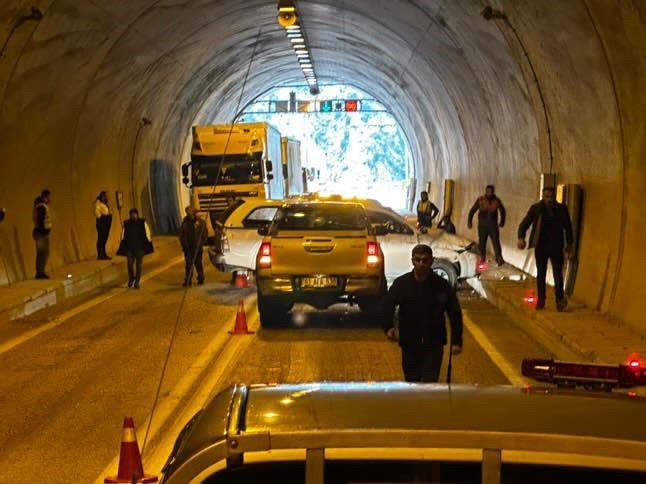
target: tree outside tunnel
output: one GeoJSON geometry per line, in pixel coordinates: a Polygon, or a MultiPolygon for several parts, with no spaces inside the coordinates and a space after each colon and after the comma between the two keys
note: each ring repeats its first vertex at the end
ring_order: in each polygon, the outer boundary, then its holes
{"type": "Polygon", "coordinates": [[[403,209],[406,205],[407,186],[413,175],[411,152],[406,138],[400,126],[384,106],[365,92],[350,85],[330,84],[321,86],[321,93],[313,98],[306,86],[285,86],[273,88],[257,98],[246,107],[239,118],[239,122],[267,121],[277,127],[281,134],[301,141],[303,163],[308,171],[308,191],[321,191],[374,198],[391,207],[403,209]],[[290,107],[290,93],[294,93],[292,103],[290,107]]]}

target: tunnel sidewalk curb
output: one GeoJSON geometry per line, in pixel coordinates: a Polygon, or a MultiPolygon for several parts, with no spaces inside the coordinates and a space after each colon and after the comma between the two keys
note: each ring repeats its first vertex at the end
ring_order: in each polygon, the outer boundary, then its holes
{"type": "Polygon", "coordinates": [[[525,303],[523,299],[527,291],[535,289],[535,279],[531,277],[524,281],[499,280],[486,278],[469,281],[470,285],[499,309],[508,315],[518,327],[554,353],[556,358],[563,360],[591,362],[614,364],[623,363],[632,352],[637,353],[642,359],[646,358],[646,335],[639,333],[634,329],[618,322],[599,312],[590,309],[571,300],[568,310],[562,313],[556,312],[549,298],[545,310],[539,312],[525,303]]]}
{"type": "MultiPolygon", "coordinates": [[[[20,319],[40,310],[61,303],[67,299],[87,293],[98,288],[107,287],[112,287],[126,281],[127,277],[125,266],[125,257],[116,257],[111,261],[86,261],[61,267],[51,273],[52,279],[46,280],[27,280],[18,282],[8,286],[0,287],[0,325],[20,319]]],[[[155,237],[155,252],[146,258],[146,270],[153,269],[182,253],[177,238],[173,236],[155,237]]]]}

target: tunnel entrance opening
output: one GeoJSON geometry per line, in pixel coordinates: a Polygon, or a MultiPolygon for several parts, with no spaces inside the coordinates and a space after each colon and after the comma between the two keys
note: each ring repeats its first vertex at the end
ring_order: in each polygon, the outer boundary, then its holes
{"type": "Polygon", "coordinates": [[[282,135],[301,141],[302,166],[306,168],[307,190],[311,192],[322,191],[344,195],[377,199],[385,205],[395,208],[406,208],[408,188],[414,175],[412,156],[408,141],[400,125],[384,106],[363,90],[347,84],[320,84],[320,94],[313,96],[306,85],[290,85],[274,87],[255,99],[245,107],[238,118],[237,122],[269,122],[277,128],[282,135]]]}

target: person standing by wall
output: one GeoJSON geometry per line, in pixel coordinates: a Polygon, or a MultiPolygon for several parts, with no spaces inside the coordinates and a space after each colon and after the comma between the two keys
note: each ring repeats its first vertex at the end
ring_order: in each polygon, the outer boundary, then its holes
{"type": "Polygon", "coordinates": [[[443,356],[444,347],[447,343],[447,335],[445,313],[449,318],[451,329],[452,354],[459,354],[462,350],[462,337],[463,323],[460,305],[454,288],[447,282],[432,272],[433,256],[431,246],[420,244],[413,248],[412,253],[413,271],[396,278],[386,296],[384,320],[384,329],[388,338],[394,341],[395,333],[393,320],[395,309],[399,305],[399,343],[402,354],[402,366],[406,382],[438,382],[443,356]]]}
{"type": "Polygon", "coordinates": [[[499,228],[505,227],[506,211],[502,202],[495,194],[495,187],[492,185],[487,185],[485,195],[478,198],[469,212],[468,217],[468,228],[472,228],[472,218],[478,210],[478,225],[479,247],[480,255],[483,262],[486,260],[486,248],[487,238],[490,237],[493,245],[496,261],[498,265],[504,264],[499,237],[499,228]],[[498,222],[498,212],[500,212],[500,222],[498,222]]]}
{"type": "Polygon", "coordinates": [[[179,236],[185,259],[185,273],[184,286],[188,286],[192,284],[193,266],[197,272],[197,281],[198,285],[204,284],[203,253],[203,248],[207,239],[207,231],[205,221],[196,216],[195,209],[188,205],[185,210],[186,214],[181,226],[179,236]]]}
{"type": "Polygon", "coordinates": [[[142,270],[142,266],[143,256],[152,253],[154,249],[150,230],[145,220],[139,217],[138,209],[134,208],[129,211],[130,218],[124,222],[121,243],[116,255],[127,257],[127,263],[129,279],[128,282],[128,287],[140,288],[140,281],[142,270]]]}
{"type": "Polygon", "coordinates": [[[551,261],[554,280],[554,285],[557,311],[561,312],[565,310],[568,303],[564,293],[563,267],[565,258],[570,255],[573,245],[573,234],[572,225],[567,205],[556,202],[555,197],[555,191],[553,187],[546,187],[543,191],[541,201],[531,206],[527,214],[520,224],[518,231],[518,248],[522,250],[526,248],[525,236],[528,229],[532,225],[532,231],[530,237],[530,248],[535,248],[535,255],[537,270],[537,286],[538,298],[535,310],[541,310],[545,307],[546,293],[546,277],[548,260],[551,261]]]}
{"type": "Polygon", "coordinates": [[[48,189],[44,189],[39,197],[35,198],[32,215],[34,226],[32,234],[36,245],[36,279],[50,279],[46,273],[45,269],[49,255],[50,249],[50,235],[52,227],[49,209],[49,205],[51,200],[51,191],[48,189]]]}
{"type": "Polygon", "coordinates": [[[429,200],[427,191],[422,191],[420,194],[420,200],[417,205],[417,216],[418,224],[422,233],[426,233],[427,229],[432,226],[432,222],[439,212],[439,209],[429,200]]]}
{"type": "Polygon", "coordinates": [[[97,244],[96,242],[97,256],[97,260],[111,260],[111,257],[108,256],[106,252],[106,243],[107,243],[112,222],[112,215],[108,203],[107,192],[103,191],[96,197],[95,208],[95,212],[97,236],[97,244]]]}

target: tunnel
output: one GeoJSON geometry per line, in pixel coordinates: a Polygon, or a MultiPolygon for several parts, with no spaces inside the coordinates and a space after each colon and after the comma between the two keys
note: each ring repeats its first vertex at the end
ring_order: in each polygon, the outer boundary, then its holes
{"type": "MultiPolygon", "coordinates": [[[[454,218],[459,232],[476,238],[466,227],[466,213],[488,183],[494,184],[509,213],[502,239],[506,260],[521,268],[527,253],[516,249],[517,226],[530,205],[538,199],[541,173],[554,173],[558,184],[580,184],[584,192],[575,297],[590,307],[644,330],[641,302],[646,296],[642,197],[646,187],[644,165],[646,61],[640,50],[646,45],[646,3],[640,0],[573,0],[565,2],[537,0],[310,0],[296,3],[320,81],[353,83],[383,103],[400,123],[411,145],[418,187],[431,180],[431,199],[440,205],[444,179],[455,180],[454,218]]],[[[293,52],[278,19],[275,0],[138,0],[103,2],[68,0],[5,0],[0,7],[0,206],[6,208],[6,219],[0,224],[0,285],[34,277],[31,204],[42,188],[52,189],[52,267],[93,258],[95,241],[93,202],[100,190],[123,194],[123,210],[138,206],[159,233],[171,231],[179,219],[182,198],[179,165],[188,157],[190,126],[209,122],[230,123],[240,108],[271,87],[304,80],[293,52]]],[[[111,230],[110,248],[116,248],[120,230],[111,230]]]]}

